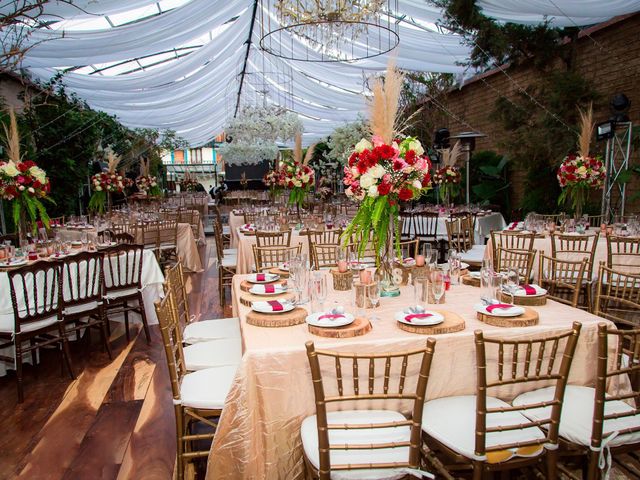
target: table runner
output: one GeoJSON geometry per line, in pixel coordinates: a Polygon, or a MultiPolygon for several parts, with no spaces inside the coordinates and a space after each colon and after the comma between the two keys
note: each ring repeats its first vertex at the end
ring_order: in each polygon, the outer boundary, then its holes
{"type": "MultiPolygon", "coordinates": [[[[305,324],[286,328],[262,328],[248,325],[245,320],[249,308],[239,303],[241,275],[233,279],[233,311],[240,316],[245,353],[226,402],[209,458],[207,478],[219,480],[268,478],[279,479],[304,479],[304,468],[299,432],[300,424],[305,417],[315,413],[312,384],[304,344],[308,340],[313,340],[318,348],[328,348],[350,352],[402,351],[424,346],[428,337],[401,331],[392,316],[412,299],[412,287],[401,287],[402,295],[396,298],[382,298],[380,308],[376,310],[377,321],[373,321],[373,330],[364,336],[346,339],[331,339],[310,335],[305,324]]],[[[581,321],[583,326],[570,377],[570,383],[584,385],[593,381],[595,370],[597,323],[604,320],[585,312],[551,301],[537,309],[541,318],[538,326],[511,329],[489,326],[478,321],[473,306],[479,299],[478,288],[459,285],[447,292],[447,303],[437,308],[454,311],[465,319],[467,329],[458,333],[438,335],[435,355],[427,391],[428,400],[453,395],[473,394],[475,390],[475,365],[474,330],[481,329],[491,336],[525,338],[543,333],[555,334],[569,329],[573,321],[581,321]]],[[[328,308],[338,302],[349,309],[351,292],[336,292],[329,286],[329,295],[325,304],[328,308]]],[[[517,385],[501,396],[507,400],[520,393],[517,385]]]]}

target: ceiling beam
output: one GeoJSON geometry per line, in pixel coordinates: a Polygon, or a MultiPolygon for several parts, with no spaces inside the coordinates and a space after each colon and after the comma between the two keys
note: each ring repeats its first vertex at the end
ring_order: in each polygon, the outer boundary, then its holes
{"type": "Polygon", "coordinates": [[[252,43],[252,35],[256,17],[259,0],[254,0],[254,4],[247,42],[247,47],[244,61],[242,70],[240,76],[240,80],[239,87],[237,95],[237,100],[234,115],[234,119],[237,115],[239,110],[240,104],[240,100],[244,82],[248,61],[249,56],[252,43]]]}

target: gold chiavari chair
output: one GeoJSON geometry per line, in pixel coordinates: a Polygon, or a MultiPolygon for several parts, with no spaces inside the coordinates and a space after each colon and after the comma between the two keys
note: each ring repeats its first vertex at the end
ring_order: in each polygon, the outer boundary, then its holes
{"type": "Polygon", "coordinates": [[[0,359],[7,362],[15,363],[18,398],[19,403],[24,402],[23,377],[23,359],[26,354],[30,354],[34,367],[36,363],[35,353],[39,348],[51,345],[60,346],[64,362],[72,379],[75,379],[70,357],[67,338],[61,318],[61,298],[60,266],[58,262],[39,261],[34,263],[8,271],[9,291],[13,313],[13,321],[5,319],[0,325],[0,349],[12,348],[13,357],[0,354],[0,359]]]}
{"type": "Polygon", "coordinates": [[[256,240],[256,244],[258,247],[279,246],[283,246],[288,247],[291,243],[291,239],[292,233],[290,228],[289,230],[276,232],[256,230],[255,234],[256,240]]]}
{"type": "Polygon", "coordinates": [[[601,261],[599,271],[594,310],[595,315],[611,320],[620,328],[640,328],[640,274],[632,274],[610,268],[601,261]]]}
{"type": "MultiPolygon", "coordinates": [[[[640,449],[640,389],[635,379],[640,375],[640,329],[628,330],[617,330],[602,322],[598,327],[597,356],[595,360],[595,386],[567,385],[559,426],[561,452],[563,456],[582,456],[588,459],[588,468],[578,477],[565,468],[560,469],[564,475],[575,480],[597,480],[608,477],[613,455],[636,452],[640,449]]],[[[513,400],[514,406],[529,403],[546,405],[553,400],[553,391],[549,388],[543,388],[523,394],[513,400]]],[[[527,410],[524,414],[533,421],[539,421],[548,415],[549,407],[527,410]]],[[[620,455],[617,459],[623,470],[633,471],[637,468],[632,457],[620,455]]]]}
{"type": "Polygon", "coordinates": [[[136,239],[139,231],[141,231],[141,226],[137,224],[133,223],[115,223],[111,225],[110,230],[116,234],[123,233],[127,233],[131,235],[136,239]]]}
{"type": "Polygon", "coordinates": [[[555,233],[551,234],[551,245],[552,257],[561,260],[568,260],[577,261],[585,258],[587,262],[582,283],[584,301],[580,304],[582,308],[591,311],[593,307],[592,294],[594,260],[599,238],[599,231],[592,235],[575,235],[555,233]]]}
{"type": "Polygon", "coordinates": [[[495,270],[498,272],[502,272],[511,269],[516,269],[518,272],[521,278],[527,282],[530,281],[533,264],[537,251],[511,250],[503,248],[497,248],[494,260],[495,270]]]}
{"type": "Polygon", "coordinates": [[[342,229],[324,229],[326,230],[310,232],[309,237],[309,242],[314,241],[316,244],[331,245],[329,244],[338,246],[341,242],[342,229]]]}
{"type": "Polygon", "coordinates": [[[585,272],[587,268],[587,259],[577,260],[567,260],[546,256],[541,252],[539,258],[538,283],[541,287],[546,289],[548,297],[554,300],[574,307],[578,306],[580,294],[585,293],[583,289],[583,283],[585,280],[585,272]]]}
{"type": "Polygon", "coordinates": [[[595,228],[600,228],[600,227],[603,223],[607,223],[605,219],[607,215],[590,215],[588,216],[587,217],[589,222],[589,226],[595,228]]]}
{"type": "Polygon", "coordinates": [[[165,270],[165,288],[171,291],[175,299],[176,308],[183,328],[182,335],[183,342],[188,345],[212,340],[230,338],[241,339],[239,318],[223,318],[219,319],[195,320],[195,316],[190,313],[186,283],[184,279],[184,271],[181,262],[177,262],[174,266],[165,270]]]}
{"type": "Polygon", "coordinates": [[[476,395],[444,397],[426,402],[422,418],[423,440],[441,462],[441,470],[454,471],[458,474],[464,467],[473,469],[473,480],[481,480],[489,472],[506,471],[537,463],[546,455],[546,480],[558,479],[557,468],[558,429],[567,380],[582,324],[575,322],[571,330],[555,335],[540,336],[523,340],[509,340],[485,337],[482,331],[475,331],[477,386],[476,395]],[[489,391],[493,389],[508,396],[516,388],[534,387],[539,381],[551,386],[552,394],[550,401],[543,403],[523,401],[517,405],[507,403],[496,396],[490,396],[489,391]],[[525,416],[528,410],[537,407],[550,407],[547,415],[539,420],[530,420],[525,416]]]}
{"type": "Polygon", "coordinates": [[[106,312],[107,316],[124,314],[126,340],[130,341],[129,322],[129,312],[134,312],[140,315],[148,344],[151,340],[142,293],[142,266],[145,248],[141,245],[120,244],[103,250],[105,284],[104,293],[106,312]]]}
{"type": "Polygon", "coordinates": [[[198,239],[199,235],[199,230],[200,214],[198,210],[192,209],[179,210],[177,222],[180,223],[185,223],[189,224],[193,232],[194,238],[198,239]]]}
{"type": "Polygon", "coordinates": [[[397,478],[420,468],[420,431],[425,394],[436,342],[432,337],[426,340],[425,348],[400,352],[365,354],[346,353],[324,350],[316,350],[312,341],[306,343],[314,390],[316,414],[303,420],[301,427],[301,434],[306,468],[309,477],[321,480],[328,480],[341,473],[346,478],[356,478],[361,471],[368,478],[384,479],[397,478]],[[410,419],[398,411],[387,409],[368,410],[364,409],[337,410],[342,405],[359,405],[391,401],[395,406],[397,401],[412,402],[412,410],[410,419]],[[322,376],[326,371],[334,365],[336,380],[329,381],[322,376]],[[377,373],[380,380],[376,381],[376,369],[384,368],[384,374],[377,373]],[[334,405],[337,411],[329,411],[328,407],[334,405]],[[406,381],[412,376],[417,377],[415,381],[406,381]],[[360,371],[367,373],[360,379],[360,371]]]}
{"type": "Polygon", "coordinates": [[[253,212],[244,211],[243,215],[245,224],[255,224],[257,213],[253,212]]]}
{"type": "Polygon", "coordinates": [[[237,255],[227,254],[224,253],[222,232],[219,224],[214,222],[214,229],[216,253],[218,265],[218,274],[219,290],[220,304],[224,307],[226,303],[225,287],[231,287],[234,274],[235,276],[237,265],[237,255]]]}
{"type": "Polygon", "coordinates": [[[472,267],[481,267],[485,255],[486,245],[475,245],[474,228],[474,218],[470,215],[457,217],[453,220],[445,222],[449,244],[449,248],[453,248],[460,252],[461,261],[467,263],[472,267]]]}
{"type": "Polygon", "coordinates": [[[226,248],[230,248],[231,242],[231,233],[229,225],[224,225],[222,220],[222,216],[219,207],[216,205],[213,206],[214,217],[214,221],[218,226],[220,230],[222,238],[223,249],[226,248]]]}
{"type": "Polygon", "coordinates": [[[399,241],[399,245],[402,256],[402,258],[416,258],[418,254],[419,250],[419,242],[418,238],[413,240],[403,241],[399,241]]]}
{"type": "Polygon", "coordinates": [[[310,244],[311,259],[314,270],[319,270],[324,268],[337,267],[337,250],[340,246],[333,244],[321,244],[311,241],[310,244]]]}
{"type": "Polygon", "coordinates": [[[607,266],[618,271],[634,274],[640,274],[640,237],[633,238],[607,235],[607,266]]]}
{"type": "Polygon", "coordinates": [[[271,268],[278,267],[292,258],[301,254],[302,250],[302,243],[298,243],[298,246],[273,246],[259,247],[256,245],[252,245],[256,270],[258,273],[271,268]]]}
{"type": "Polygon", "coordinates": [[[182,480],[185,476],[185,471],[195,459],[207,457],[217,428],[217,420],[220,416],[236,372],[236,366],[222,366],[209,368],[190,373],[186,370],[181,334],[178,322],[174,321],[176,314],[172,307],[172,295],[170,291],[163,300],[155,303],[155,308],[160,326],[171,383],[176,423],[177,461],[177,479],[182,480]],[[211,428],[211,433],[196,433],[193,426],[197,423],[202,423],[211,428]]]}
{"type": "Polygon", "coordinates": [[[160,213],[160,217],[162,220],[166,220],[179,222],[180,215],[177,210],[165,210],[161,212],[160,213]]]}
{"type": "Polygon", "coordinates": [[[494,259],[497,258],[497,249],[500,248],[510,250],[527,251],[529,252],[533,250],[535,234],[504,230],[505,231],[491,231],[492,254],[494,259]]]}

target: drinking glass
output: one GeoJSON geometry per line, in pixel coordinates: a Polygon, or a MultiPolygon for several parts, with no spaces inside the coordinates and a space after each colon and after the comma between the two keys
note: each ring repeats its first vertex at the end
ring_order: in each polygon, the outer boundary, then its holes
{"type": "Polygon", "coordinates": [[[380,282],[373,282],[365,287],[366,295],[373,310],[372,310],[370,318],[373,321],[378,320],[378,318],[375,314],[375,309],[378,305],[380,300],[380,289],[381,287],[380,282]]]}
{"type": "Polygon", "coordinates": [[[83,250],[86,251],[88,247],[89,239],[88,233],[86,231],[82,231],[81,234],[81,241],[83,250]]]}
{"type": "Polygon", "coordinates": [[[457,253],[452,256],[450,256],[449,261],[449,267],[451,282],[452,285],[456,285],[459,283],[460,269],[460,265],[461,263],[459,255],[457,253]]]}
{"type": "Polygon", "coordinates": [[[435,301],[436,304],[439,304],[441,299],[444,294],[445,290],[444,278],[444,274],[441,270],[437,270],[431,273],[431,286],[435,301]]]}
{"type": "Polygon", "coordinates": [[[414,294],[414,306],[426,308],[428,301],[429,296],[428,293],[429,286],[429,282],[427,278],[417,278],[413,280],[414,294]]]}
{"type": "Polygon", "coordinates": [[[111,244],[111,234],[108,230],[104,230],[102,234],[104,244],[109,245],[111,244]]]}
{"type": "Polygon", "coordinates": [[[315,272],[313,277],[311,280],[310,287],[312,298],[318,301],[319,305],[319,311],[324,313],[324,303],[327,297],[327,284],[326,277],[323,273],[319,272],[315,272]]]}

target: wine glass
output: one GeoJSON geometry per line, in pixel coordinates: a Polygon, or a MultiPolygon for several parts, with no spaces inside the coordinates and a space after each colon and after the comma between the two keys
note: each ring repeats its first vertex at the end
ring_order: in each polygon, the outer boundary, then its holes
{"type": "Polygon", "coordinates": [[[315,272],[312,280],[311,287],[312,285],[311,291],[314,298],[319,302],[320,312],[324,312],[324,303],[327,297],[327,283],[326,278],[324,274],[320,272],[315,272]]]}
{"type": "Polygon", "coordinates": [[[444,278],[444,274],[441,270],[437,270],[432,272],[431,279],[431,286],[435,301],[436,305],[440,303],[440,299],[443,297],[445,290],[444,278]]]}
{"type": "MultiPolygon", "coordinates": [[[[373,309],[377,308],[380,300],[380,289],[381,287],[380,282],[373,282],[365,287],[366,296],[372,308],[373,309]]],[[[374,314],[375,310],[373,310],[370,317],[372,321],[378,320],[378,317],[374,314]]]]}

